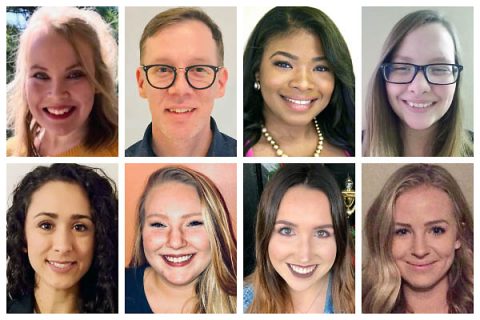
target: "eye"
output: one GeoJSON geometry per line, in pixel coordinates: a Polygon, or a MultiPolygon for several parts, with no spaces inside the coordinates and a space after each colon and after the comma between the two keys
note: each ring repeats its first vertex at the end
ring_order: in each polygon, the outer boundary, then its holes
{"type": "Polygon", "coordinates": [[[279,234],[286,236],[290,236],[294,235],[293,229],[289,227],[281,227],[278,231],[279,234]]]}
{"type": "Polygon", "coordinates": [[[273,62],[273,65],[280,68],[287,69],[291,69],[293,68],[291,64],[285,61],[275,61],[277,62],[273,62]]]}
{"type": "Polygon", "coordinates": [[[435,235],[441,235],[445,233],[446,231],[446,229],[442,227],[438,226],[434,226],[431,228],[431,232],[435,235]]]}
{"type": "Polygon", "coordinates": [[[41,222],[38,226],[40,229],[48,231],[53,229],[53,227],[54,227],[52,223],[48,222],[41,222]]]}
{"type": "Polygon", "coordinates": [[[165,228],[166,226],[165,224],[158,222],[152,222],[154,223],[150,223],[149,226],[153,228],[165,228]]]}
{"type": "Polygon", "coordinates": [[[330,70],[330,68],[326,66],[322,65],[318,65],[320,66],[316,66],[314,69],[314,71],[321,72],[329,72],[330,70]]]}
{"type": "Polygon", "coordinates": [[[85,224],[79,223],[78,223],[73,226],[73,230],[77,231],[78,232],[84,232],[88,230],[88,228],[85,224]]]}
{"type": "Polygon", "coordinates": [[[395,229],[395,235],[400,236],[404,236],[408,234],[409,232],[410,231],[406,228],[397,228],[399,229],[395,229]]]}
{"type": "Polygon", "coordinates": [[[330,237],[331,233],[329,231],[325,230],[317,230],[315,235],[317,236],[315,237],[322,238],[326,238],[330,237]]]}
{"type": "Polygon", "coordinates": [[[44,72],[37,72],[33,74],[32,77],[36,79],[43,80],[48,80],[49,78],[49,76],[44,72]]]}
{"type": "Polygon", "coordinates": [[[192,227],[200,226],[204,225],[203,221],[199,220],[192,220],[194,221],[190,221],[187,225],[187,226],[192,227]]]}
{"type": "Polygon", "coordinates": [[[70,72],[67,76],[68,79],[76,79],[81,78],[85,76],[85,73],[81,70],[74,70],[70,72]]]}

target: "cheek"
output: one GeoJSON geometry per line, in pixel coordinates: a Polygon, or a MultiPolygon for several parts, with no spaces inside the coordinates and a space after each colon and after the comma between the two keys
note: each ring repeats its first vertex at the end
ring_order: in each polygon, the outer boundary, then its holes
{"type": "Polygon", "coordinates": [[[185,238],[188,243],[193,246],[199,250],[204,251],[210,251],[210,242],[207,235],[206,231],[202,230],[204,231],[192,232],[185,234],[185,238]]]}
{"type": "Polygon", "coordinates": [[[452,103],[455,92],[456,85],[447,85],[445,86],[433,86],[432,90],[437,97],[438,97],[443,100],[442,101],[446,109],[448,109],[452,103]]]}
{"type": "Polygon", "coordinates": [[[149,231],[145,231],[142,233],[143,245],[145,252],[154,251],[160,247],[163,246],[166,240],[165,235],[164,235],[160,233],[149,231]]]}
{"type": "Polygon", "coordinates": [[[409,246],[406,240],[402,240],[396,239],[394,238],[392,242],[392,255],[394,259],[398,259],[401,258],[406,255],[409,246]]]}
{"type": "Polygon", "coordinates": [[[274,236],[271,237],[268,247],[268,255],[273,264],[274,262],[282,259],[288,255],[289,248],[288,243],[284,243],[274,236]]]}

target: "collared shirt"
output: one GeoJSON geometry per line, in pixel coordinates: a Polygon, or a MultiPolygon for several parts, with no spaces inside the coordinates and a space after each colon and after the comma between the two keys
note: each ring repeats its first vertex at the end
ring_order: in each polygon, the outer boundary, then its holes
{"type": "MultiPolygon", "coordinates": [[[[210,145],[206,157],[236,157],[236,140],[223,133],[220,132],[215,121],[211,116],[210,121],[210,127],[212,131],[212,141],[210,145]]],[[[130,146],[125,152],[125,157],[154,157],[158,156],[154,152],[152,146],[152,123],[150,123],[145,132],[143,139],[130,146]]]]}

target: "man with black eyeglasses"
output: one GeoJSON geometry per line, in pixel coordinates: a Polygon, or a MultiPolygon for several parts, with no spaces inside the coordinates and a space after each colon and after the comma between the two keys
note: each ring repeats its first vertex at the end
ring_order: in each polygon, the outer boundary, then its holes
{"type": "Polygon", "coordinates": [[[224,96],[228,75],[227,69],[223,66],[224,50],[221,31],[212,19],[199,8],[175,8],[160,13],[148,22],[143,32],[140,42],[140,65],[136,71],[137,86],[140,96],[148,101],[152,122],[146,129],[143,139],[126,149],[126,156],[208,156],[227,157],[236,156],[236,140],[220,132],[211,114],[216,99],[224,96]]]}

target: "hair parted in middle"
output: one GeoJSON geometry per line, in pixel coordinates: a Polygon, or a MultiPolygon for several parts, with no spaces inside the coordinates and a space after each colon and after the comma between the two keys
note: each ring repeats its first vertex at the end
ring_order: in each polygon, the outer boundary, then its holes
{"type": "Polygon", "coordinates": [[[274,230],[280,204],[285,194],[290,188],[300,185],[323,192],[327,197],[329,201],[337,251],[335,261],[330,271],[332,279],[332,299],[335,313],[355,313],[354,272],[352,261],[353,255],[353,243],[341,192],[337,182],[328,169],[320,164],[287,164],[278,170],[267,184],[261,196],[256,217],[255,236],[256,266],[254,271],[247,282],[251,282],[255,295],[252,303],[248,309],[247,313],[291,313],[293,309],[287,283],[275,270],[269,258],[268,249],[271,237],[274,230]]]}
{"type": "Polygon", "coordinates": [[[394,209],[395,203],[399,196],[413,188],[426,185],[437,188],[445,192],[453,203],[454,212],[453,213],[456,224],[458,238],[462,244],[455,252],[454,261],[448,272],[448,280],[449,288],[447,294],[449,313],[473,313],[473,219],[470,208],[458,184],[452,175],[444,168],[438,165],[424,164],[409,164],[400,168],[389,178],[369,209],[365,217],[364,231],[367,249],[367,259],[364,254],[362,289],[362,308],[364,313],[401,313],[406,312],[406,302],[401,290],[402,282],[400,272],[395,263],[392,253],[392,247],[394,232],[394,209]]]}
{"type": "Polygon", "coordinates": [[[205,175],[187,167],[169,166],[153,172],[148,179],[147,183],[138,203],[138,214],[135,233],[135,240],[132,258],[129,267],[139,267],[148,264],[144,251],[142,233],[145,222],[145,204],[148,195],[154,187],[169,182],[178,182],[194,187],[198,194],[202,208],[202,215],[211,247],[212,259],[210,264],[200,275],[196,283],[195,290],[198,299],[195,309],[195,313],[236,313],[236,270],[237,252],[235,234],[227,206],[220,192],[213,182],[205,175]]]}
{"type": "Polygon", "coordinates": [[[255,75],[260,69],[260,65],[264,51],[271,40],[288,35],[300,30],[304,30],[318,37],[322,45],[326,59],[331,68],[335,78],[335,87],[329,104],[316,118],[326,139],[332,144],[346,151],[353,156],[355,152],[355,78],[351,59],[348,47],[342,35],[332,20],[324,13],[318,9],[310,7],[275,7],[265,14],[255,27],[250,36],[244,51],[243,66],[244,146],[244,154],[259,141],[261,134],[261,125],[265,122],[263,114],[264,102],[260,91],[254,89],[255,75]]]}

